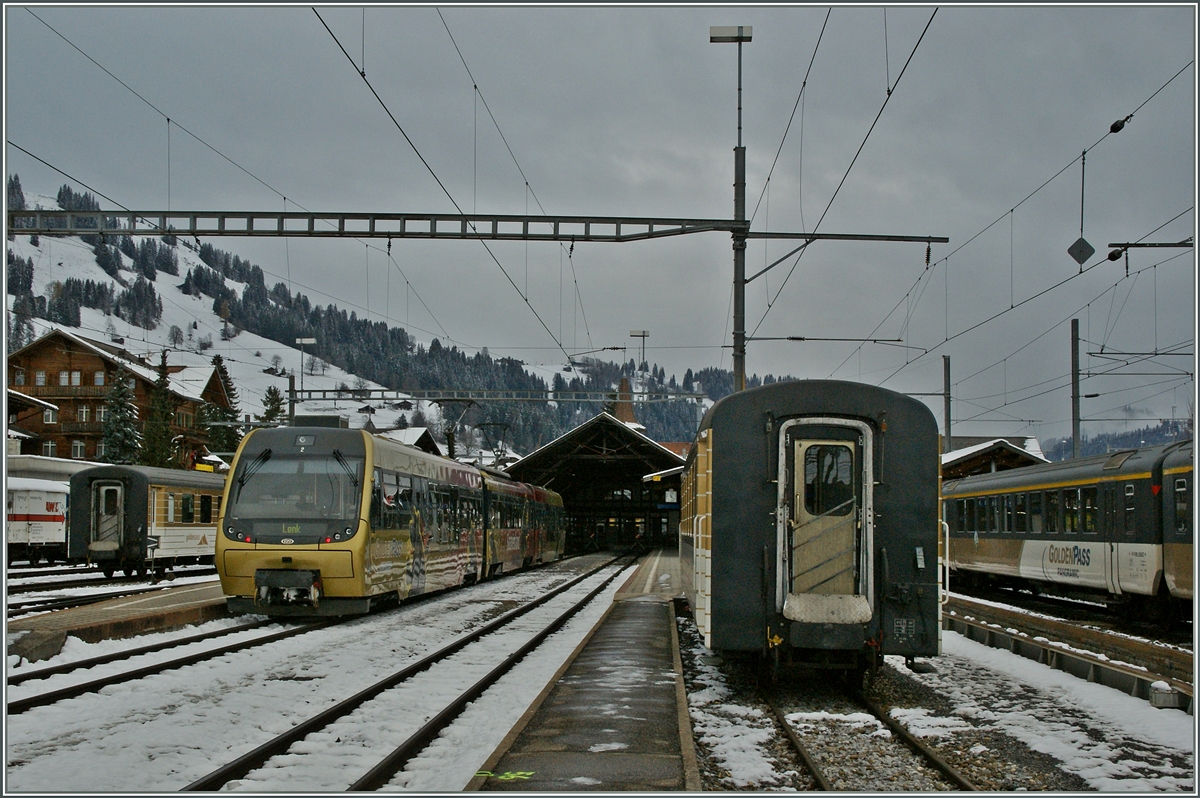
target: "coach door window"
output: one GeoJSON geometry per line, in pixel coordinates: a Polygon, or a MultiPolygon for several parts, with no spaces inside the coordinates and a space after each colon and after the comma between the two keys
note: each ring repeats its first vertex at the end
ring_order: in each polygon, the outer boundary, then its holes
{"type": "Polygon", "coordinates": [[[1136,506],[1135,497],[1135,486],[1131,484],[1124,485],[1124,517],[1123,530],[1128,535],[1132,535],[1135,531],[1136,506]]]}
{"type": "Polygon", "coordinates": [[[1188,488],[1188,479],[1182,478],[1175,480],[1175,529],[1178,534],[1190,536],[1192,523],[1191,498],[1191,492],[1188,488]]]}
{"type": "Polygon", "coordinates": [[[1081,531],[1085,534],[1096,534],[1098,529],[1097,523],[1098,519],[1098,491],[1096,487],[1087,487],[1080,490],[1082,506],[1081,524],[1081,531]]]}
{"type": "Polygon", "coordinates": [[[190,524],[195,522],[195,496],[192,494],[183,494],[182,501],[182,522],[190,524]]]}

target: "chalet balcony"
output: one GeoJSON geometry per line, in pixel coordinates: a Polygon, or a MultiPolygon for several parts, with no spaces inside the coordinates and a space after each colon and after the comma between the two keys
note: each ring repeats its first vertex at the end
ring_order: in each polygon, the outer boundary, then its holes
{"type": "Polygon", "coordinates": [[[44,399],[63,398],[105,398],[109,389],[105,386],[20,386],[13,389],[31,396],[44,399]]]}
{"type": "Polygon", "coordinates": [[[103,434],[103,424],[99,422],[65,422],[60,425],[62,433],[70,435],[75,434],[103,434]]]}

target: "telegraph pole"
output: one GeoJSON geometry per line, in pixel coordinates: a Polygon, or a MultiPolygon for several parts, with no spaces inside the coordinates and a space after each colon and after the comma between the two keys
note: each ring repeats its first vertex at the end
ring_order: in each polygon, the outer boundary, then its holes
{"type": "Polygon", "coordinates": [[[951,432],[951,391],[950,368],[950,357],[947,355],[943,355],[944,375],[944,418],[945,436],[943,448],[943,453],[949,453],[952,449],[951,432]]]}

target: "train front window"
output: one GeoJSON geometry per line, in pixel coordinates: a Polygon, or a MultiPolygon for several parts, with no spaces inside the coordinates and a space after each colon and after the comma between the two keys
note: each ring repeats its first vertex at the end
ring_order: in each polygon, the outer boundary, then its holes
{"type": "Polygon", "coordinates": [[[276,519],[317,520],[326,519],[353,520],[358,517],[364,463],[362,459],[328,456],[298,457],[268,456],[241,463],[232,478],[231,505],[228,512],[232,517],[247,519],[276,519]]]}

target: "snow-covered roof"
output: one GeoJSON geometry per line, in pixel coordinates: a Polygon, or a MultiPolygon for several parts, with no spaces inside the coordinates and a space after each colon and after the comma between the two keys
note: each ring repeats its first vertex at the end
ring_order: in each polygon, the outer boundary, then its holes
{"type": "MultiPolygon", "coordinates": [[[[1039,445],[1034,452],[1027,446],[1022,448],[1002,438],[992,440],[946,453],[941,456],[941,461],[943,466],[964,460],[987,450],[1002,449],[1034,457],[1044,462],[1049,462],[1042,453],[1039,445]]],[[[1037,439],[1026,439],[1036,441],[1037,439]]]]}

